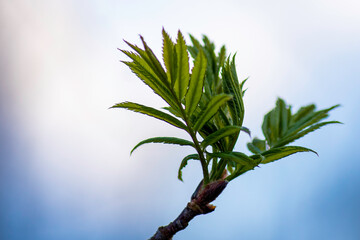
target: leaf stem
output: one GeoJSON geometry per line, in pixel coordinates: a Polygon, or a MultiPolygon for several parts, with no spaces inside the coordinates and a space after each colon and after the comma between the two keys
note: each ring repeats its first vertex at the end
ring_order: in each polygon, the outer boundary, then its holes
{"type": "Polygon", "coordinates": [[[194,142],[195,148],[199,156],[202,168],[204,179],[203,183],[205,187],[210,181],[209,175],[206,162],[203,151],[198,140],[197,139],[195,130],[192,127],[191,122],[190,122],[183,106],[181,102],[177,97],[172,87],[168,85],[168,88],[171,92],[173,96],[176,100],[178,107],[180,110],[186,125],[188,129],[187,128],[189,134],[194,142]]]}
{"type": "Polygon", "coordinates": [[[204,186],[206,186],[210,181],[209,175],[206,162],[204,155],[204,153],[197,138],[196,137],[196,133],[192,127],[190,122],[181,104],[179,105],[180,109],[187,127],[188,127],[188,132],[192,139],[199,156],[202,168],[204,177],[204,186]]]}

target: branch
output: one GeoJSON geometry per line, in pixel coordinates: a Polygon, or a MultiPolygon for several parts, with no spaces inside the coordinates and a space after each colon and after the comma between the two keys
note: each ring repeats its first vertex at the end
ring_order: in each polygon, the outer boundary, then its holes
{"type": "Polygon", "coordinates": [[[229,181],[223,180],[219,180],[207,184],[204,188],[202,180],[192,196],[191,200],[177,218],[172,222],[166,226],[159,227],[156,233],[148,240],[171,240],[173,236],[178,232],[186,228],[188,224],[195,216],[209,213],[215,210],[215,206],[209,204],[216,199],[226,187],[229,181]]]}

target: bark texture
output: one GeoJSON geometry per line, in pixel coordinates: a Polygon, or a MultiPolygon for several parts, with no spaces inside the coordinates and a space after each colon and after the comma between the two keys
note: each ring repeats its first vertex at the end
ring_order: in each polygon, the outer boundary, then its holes
{"type": "Polygon", "coordinates": [[[192,196],[191,200],[177,218],[166,226],[162,226],[158,228],[157,232],[149,240],[170,240],[177,232],[182,230],[186,228],[188,224],[195,216],[209,213],[215,210],[215,206],[209,204],[216,199],[227,186],[228,182],[224,180],[219,180],[210,183],[204,187],[201,181],[199,185],[192,196]]]}

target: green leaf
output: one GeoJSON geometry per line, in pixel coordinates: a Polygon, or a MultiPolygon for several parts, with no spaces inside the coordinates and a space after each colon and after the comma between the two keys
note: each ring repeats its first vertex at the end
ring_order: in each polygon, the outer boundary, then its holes
{"type": "MultiPolygon", "coordinates": [[[[230,56],[227,60],[224,66],[222,71],[223,85],[224,92],[233,96],[233,99],[228,102],[228,104],[233,124],[236,125],[241,126],[243,121],[244,115],[244,106],[242,96],[242,91],[241,89],[242,85],[240,85],[237,76],[235,64],[235,55],[234,55],[232,60],[230,63],[230,56]]],[[[241,83],[244,84],[245,80],[241,83]]]]}
{"type": "Polygon", "coordinates": [[[260,153],[265,151],[266,149],[266,142],[265,140],[261,140],[255,137],[252,141],[252,142],[247,144],[248,149],[253,153],[256,154],[260,154],[260,153]]]}
{"type": "Polygon", "coordinates": [[[197,107],[202,95],[203,91],[204,79],[207,63],[206,58],[203,52],[201,50],[195,60],[190,80],[189,88],[185,98],[185,109],[188,116],[191,116],[194,111],[197,107]]]}
{"type": "Polygon", "coordinates": [[[182,100],[182,99],[185,95],[187,91],[189,84],[190,77],[189,76],[189,58],[187,50],[187,47],[183,36],[181,32],[179,31],[178,30],[178,35],[177,42],[175,46],[178,66],[177,67],[177,75],[176,73],[177,78],[175,82],[174,89],[177,96],[180,101],[182,100]]]}
{"type": "Polygon", "coordinates": [[[291,125],[297,122],[301,119],[303,119],[307,117],[308,115],[313,114],[316,107],[314,104],[310,104],[310,105],[302,107],[293,115],[291,121],[291,125]]]}
{"type": "Polygon", "coordinates": [[[310,126],[313,124],[317,123],[323,119],[328,117],[328,112],[340,106],[341,105],[336,105],[329,108],[315,112],[310,113],[306,115],[307,116],[300,119],[291,126],[290,127],[284,137],[288,137],[295,134],[309,126],[310,126]]]}
{"type": "Polygon", "coordinates": [[[141,113],[158,119],[166,122],[174,126],[184,130],[187,131],[187,128],[185,124],[176,118],[168,114],[153,108],[142,105],[136,103],[128,102],[124,102],[115,105],[110,108],[122,108],[141,113]]]}
{"type": "Polygon", "coordinates": [[[240,152],[221,152],[217,153],[208,153],[211,157],[215,157],[222,158],[222,159],[234,161],[236,163],[242,165],[244,165],[252,169],[253,168],[258,165],[259,162],[254,159],[251,158],[245,154],[240,152]]]}
{"type": "Polygon", "coordinates": [[[261,150],[252,143],[250,142],[247,143],[247,148],[250,149],[248,150],[255,154],[260,154],[261,152],[261,150]]]}
{"type": "Polygon", "coordinates": [[[191,146],[195,148],[194,144],[190,141],[184,139],[172,137],[153,137],[155,138],[150,138],[142,141],[137,144],[131,151],[131,155],[135,149],[144,144],[151,143],[158,143],[171,144],[175,144],[183,146],[191,146]]]}
{"type": "Polygon", "coordinates": [[[194,46],[188,46],[188,49],[190,53],[193,58],[196,58],[198,54],[200,49],[202,49],[202,47],[199,41],[194,37],[190,34],[189,34],[191,41],[193,45],[194,46]]]}
{"type": "Polygon", "coordinates": [[[257,160],[262,159],[261,162],[261,164],[266,164],[275,161],[293,154],[299,152],[312,152],[316,154],[317,154],[315,151],[304,147],[294,146],[285,146],[287,147],[283,147],[273,148],[258,155],[251,156],[252,159],[257,160]]]}
{"type": "Polygon", "coordinates": [[[190,159],[196,160],[200,160],[200,158],[198,154],[193,154],[186,156],[182,161],[179,168],[178,173],[178,179],[182,181],[183,181],[182,176],[182,170],[187,164],[188,160],[192,160],[190,159]]]}
{"type": "MultiPolygon", "coordinates": [[[[143,50],[137,46],[130,43],[124,40],[125,43],[131,47],[134,51],[140,55],[141,59],[145,60],[146,64],[151,67],[151,68],[158,77],[162,82],[166,82],[167,81],[166,76],[166,74],[164,70],[160,65],[160,67],[156,64],[154,65],[150,58],[148,56],[147,52],[144,50],[143,50]]],[[[124,52],[124,50],[118,49],[119,50],[123,52],[124,52]]]]}
{"type": "Polygon", "coordinates": [[[216,114],[220,107],[226,103],[226,102],[232,98],[232,96],[230,95],[224,94],[220,94],[215,96],[209,101],[209,102],[204,110],[202,111],[201,112],[196,122],[194,127],[195,131],[199,131],[204,125],[207,121],[208,121],[216,114]]]}
{"type": "Polygon", "coordinates": [[[128,62],[122,61],[147,85],[158,95],[166,101],[172,107],[178,109],[177,104],[174,100],[169,90],[153,72],[152,70],[139,59],[135,60],[137,61],[132,62],[128,62]]]}
{"type": "Polygon", "coordinates": [[[157,71],[163,75],[165,76],[162,78],[161,79],[165,84],[168,83],[165,72],[161,64],[151,49],[152,48],[149,48],[144,39],[140,34],[140,38],[142,42],[146,53],[149,59],[153,65],[157,70],[157,71]]]}
{"type": "Polygon", "coordinates": [[[289,113],[288,109],[284,100],[280,98],[278,98],[276,105],[278,106],[279,110],[279,137],[281,137],[286,133],[291,116],[289,113]]]}
{"type": "Polygon", "coordinates": [[[330,124],[342,124],[341,122],[337,121],[326,121],[328,122],[324,122],[316,124],[315,124],[296,134],[295,134],[283,139],[279,142],[274,145],[274,147],[278,147],[283,146],[296,140],[306,135],[307,134],[320,128],[323,126],[330,124]]]}
{"type": "Polygon", "coordinates": [[[265,137],[265,139],[268,141],[269,145],[272,140],[271,137],[270,139],[271,135],[270,120],[271,112],[270,112],[268,113],[267,113],[264,117],[262,125],[262,131],[265,137]]]}
{"type": "Polygon", "coordinates": [[[202,148],[205,149],[206,147],[215,143],[221,139],[225,137],[226,137],[230,136],[234,134],[238,134],[241,130],[250,134],[249,130],[247,128],[238,126],[228,126],[224,127],[211,134],[204,139],[201,144],[202,148]]]}
{"type": "Polygon", "coordinates": [[[165,66],[167,70],[166,75],[167,73],[167,78],[169,83],[173,86],[176,80],[177,76],[177,65],[176,61],[177,61],[175,50],[175,45],[172,41],[168,34],[165,32],[164,27],[162,31],[163,39],[163,58],[165,66]]]}
{"type": "Polygon", "coordinates": [[[183,118],[182,114],[173,108],[171,107],[164,107],[162,108],[168,111],[175,116],[179,118],[183,118]]]}

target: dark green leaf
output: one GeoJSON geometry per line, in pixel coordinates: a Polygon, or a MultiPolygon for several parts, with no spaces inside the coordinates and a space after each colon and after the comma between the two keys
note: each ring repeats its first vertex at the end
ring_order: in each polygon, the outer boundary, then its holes
{"type": "Polygon", "coordinates": [[[312,152],[316,154],[318,154],[316,152],[310,149],[304,147],[294,146],[287,146],[285,147],[273,148],[269,150],[262,153],[260,154],[262,155],[255,155],[251,157],[255,160],[261,160],[261,164],[264,164],[269,163],[288,156],[298,152],[312,152]]]}
{"type": "Polygon", "coordinates": [[[335,121],[326,121],[328,122],[324,122],[316,124],[315,124],[296,134],[290,136],[281,140],[280,142],[276,143],[274,147],[278,147],[283,146],[292,142],[306,135],[307,134],[320,128],[323,126],[330,124],[341,124],[341,122],[335,121]]]}
{"type": "Polygon", "coordinates": [[[183,146],[190,146],[195,147],[193,143],[190,141],[183,139],[172,137],[153,137],[155,138],[150,138],[142,141],[137,144],[131,151],[131,155],[135,149],[144,144],[151,143],[158,143],[171,144],[175,144],[183,146]]]}
{"type": "Polygon", "coordinates": [[[221,139],[225,137],[226,137],[230,136],[234,134],[238,134],[241,130],[250,134],[250,133],[248,129],[244,127],[234,126],[226,126],[213,133],[206,137],[201,144],[201,146],[205,149],[206,147],[215,143],[221,139]]]}
{"type": "Polygon", "coordinates": [[[323,119],[328,117],[328,112],[340,106],[341,105],[336,105],[329,108],[315,112],[312,112],[306,115],[306,117],[304,117],[293,123],[293,124],[288,130],[285,136],[284,137],[286,138],[295,134],[299,132],[307,127],[311,126],[313,124],[317,123],[323,119]]]}
{"type": "Polygon", "coordinates": [[[247,142],[247,147],[249,150],[250,151],[255,154],[260,154],[262,151],[252,143],[250,141],[248,144],[247,142]]]}
{"type": "Polygon", "coordinates": [[[309,115],[313,113],[316,107],[314,104],[313,104],[306,106],[302,107],[293,115],[291,120],[291,124],[293,124],[297,122],[301,119],[303,119],[307,117],[309,115]]]}
{"type": "Polygon", "coordinates": [[[258,165],[258,161],[255,160],[251,158],[245,154],[240,152],[220,152],[218,153],[207,153],[212,157],[216,157],[221,158],[227,160],[229,160],[241,165],[244,165],[252,169],[253,168],[258,165]]]}
{"type": "Polygon", "coordinates": [[[260,154],[260,153],[265,151],[266,149],[266,142],[265,140],[261,140],[255,137],[252,141],[252,142],[247,144],[248,149],[253,153],[256,154],[260,154]]]}
{"type": "Polygon", "coordinates": [[[180,112],[179,112],[171,107],[164,107],[162,108],[168,111],[175,116],[179,118],[183,118],[183,117],[180,112]]]}
{"type": "Polygon", "coordinates": [[[282,137],[286,132],[288,128],[289,121],[291,117],[291,115],[289,115],[289,113],[288,109],[284,100],[280,98],[278,98],[276,105],[278,106],[279,110],[279,137],[282,137]]]}
{"type": "Polygon", "coordinates": [[[188,160],[194,159],[195,160],[200,160],[199,155],[197,154],[192,154],[187,156],[186,156],[182,161],[179,168],[178,173],[178,179],[182,181],[183,181],[182,176],[182,170],[187,164],[188,160]]]}
{"type": "Polygon", "coordinates": [[[143,44],[145,51],[147,55],[154,67],[155,69],[156,67],[157,71],[163,75],[165,76],[161,79],[165,84],[168,83],[166,76],[166,74],[161,64],[153,52],[148,46],[144,40],[144,39],[140,34],[140,38],[143,44]]]}
{"type": "Polygon", "coordinates": [[[185,124],[176,118],[168,114],[153,108],[142,105],[136,103],[128,102],[124,102],[115,105],[110,108],[124,108],[132,111],[141,113],[158,119],[166,122],[176,127],[183,129],[187,131],[187,128],[185,124]]]}

